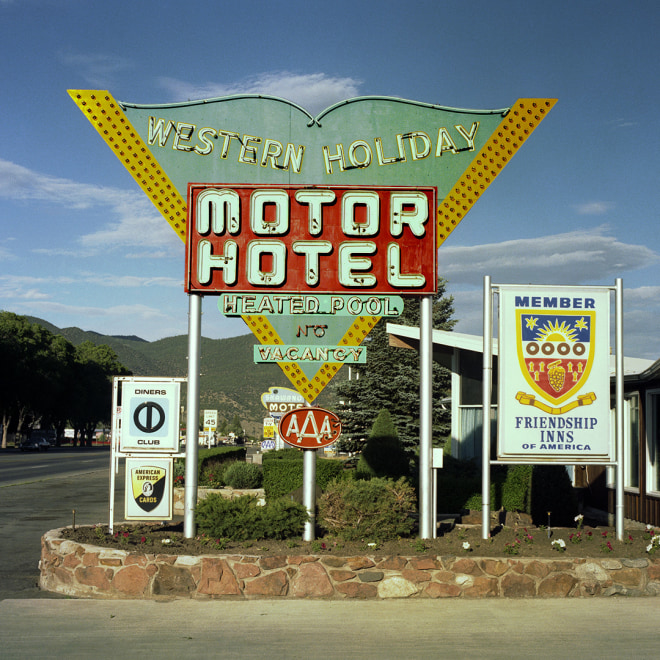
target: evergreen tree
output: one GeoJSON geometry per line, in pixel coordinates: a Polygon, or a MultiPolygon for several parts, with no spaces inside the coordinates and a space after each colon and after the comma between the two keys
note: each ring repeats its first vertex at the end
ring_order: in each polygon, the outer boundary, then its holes
{"type": "MultiPolygon", "coordinates": [[[[419,355],[417,351],[390,346],[384,320],[380,320],[362,344],[367,347],[367,363],[352,369],[351,380],[339,381],[335,386],[335,393],[339,403],[336,408],[341,419],[343,432],[340,447],[343,451],[356,451],[361,450],[377,415],[384,408],[388,409],[399,435],[399,439],[407,451],[414,452],[419,443],[419,355]]],[[[449,394],[450,382],[450,372],[434,362],[433,369],[433,437],[435,442],[450,432],[450,411],[443,408],[441,400],[449,394]]],[[[453,298],[445,295],[447,281],[440,279],[432,307],[433,329],[451,330],[457,321],[451,319],[453,312],[453,298]]],[[[397,322],[403,325],[419,327],[420,315],[420,304],[417,298],[405,299],[404,312],[397,322]]]]}
{"type": "Polygon", "coordinates": [[[409,458],[400,441],[390,413],[387,409],[381,409],[374,423],[357,465],[357,473],[362,477],[380,477],[398,479],[409,474],[410,470],[409,458]]]}

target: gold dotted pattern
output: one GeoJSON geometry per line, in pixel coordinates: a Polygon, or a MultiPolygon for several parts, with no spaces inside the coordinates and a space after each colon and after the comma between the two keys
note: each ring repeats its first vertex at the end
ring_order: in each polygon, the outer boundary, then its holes
{"type": "Polygon", "coordinates": [[[492,182],[516,152],[556,103],[557,99],[519,99],[508,112],[500,124],[438,208],[437,246],[442,244],[485,190],[492,182]]]}
{"type": "MultiPolygon", "coordinates": [[[[314,401],[325,387],[340,369],[343,363],[323,363],[311,382],[295,362],[279,362],[278,364],[297,391],[310,403],[314,401]]],[[[253,333],[262,344],[285,344],[282,340],[266,316],[258,315],[243,315],[243,319],[253,333]]],[[[367,316],[365,317],[357,317],[338,344],[340,346],[358,346],[378,322],[381,317],[367,316]]]]}
{"type": "Polygon", "coordinates": [[[109,92],[100,90],[68,90],[71,97],[109,146],[180,238],[185,242],[187,227],[187,208],[186,201],[179,193],[117,103],[109,92]]]}

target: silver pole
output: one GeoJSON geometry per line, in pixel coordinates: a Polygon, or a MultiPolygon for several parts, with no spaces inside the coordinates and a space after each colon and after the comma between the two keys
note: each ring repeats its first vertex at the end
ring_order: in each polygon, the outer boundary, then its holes
{"type": "Polygon", "coordinates": [[[309,517],[308,521],[305,523],[303,541],[313,541],[315,538],[315,509],[316,503],[315,499],[316,477],[316,464],[317,450],[313,449],[303,449],[303,503],[307,510],[309,517]]]}
{"type": "Polygon", "coordinates": [[[619,541],[623,541],[624,529],[624,449],[623,445],[624,431],[624,390],[623,385],[624,363],[623,336],[623,287],[621,278],[616,278],[615,283],[615,320],[616,328],[615,332],[616,352],[616,385],[615,389],[616,405],[616,458],[617,462],[616,479],[616,536],[619,541]]]}
{"type": "Polygon", "coordinates": [[[425,296],[420,299],[420,442],[419,465],[419,488],[420,496],[419,519],[419,537],[423,539],[433,539],[433,528],[435,524],[433,518],[432,493],[432,469],[431,465],[432,447],[432,376],[433,354],[432,319],[432,307],[433,297],[425,296]]]}
{"type": "Polygon", "coordinates": [[[199,415],[199,380],[201,356],[201,331],[202,297],[198,294],[189,294],[188,358],[188,382],[187,397],[185,486],[184,495],[184,538],[193,538],[195,534],[195,527],[194,512],[197,501],[198,469],[198,437],[199,415]]]}
{"type": "Polygon", "coordinates": [[[116,455],[115,446],[118,436],[118,431],[119,425],[117,419],[118,396],[119,382],[118,377],[113,377],[112,413],[111,452],[110,465],[110,479],[109,488],[110,492],[109,509],[109,522],[108,526],[109,532],[112,535],[114,531],[114,506],[116,478],[116,455]]]}
{"type": "Polygon", "coordinates": [[[482,526],[482,539],[487,539],[490,532],[490,409],[492,387],[492,317],[493,313],[492,302],[491,281],[490,276],[484,276],[483,293],[483,371],[482,394],[482,526]]]}

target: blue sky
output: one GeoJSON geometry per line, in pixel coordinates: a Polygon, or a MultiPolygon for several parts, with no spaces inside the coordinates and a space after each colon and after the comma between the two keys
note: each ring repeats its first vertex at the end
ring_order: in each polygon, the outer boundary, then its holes
{"type": "MultiPolygon", "coordinates": [[[[481,333],[481,280],[487,274],[500,283],[609,284],[624,278],[625,354],[652,359],[660,357],[660,280],[658,87],[660,7],[656,2],[424,1],[336,2],[171,1],[0,0],[2,119],[0,155],[0,309],[41,317],[61,327],[74,326],[109,334],[135,334],[150,340],[187,332],[187,297],[183,291],[184,255],[183,245],[68,96],[66,89],[107,89],[119,100],[135,103],[165,103],[245,92],[266,93],[290,99],[315,114],[337,101],[361,95],[386,95],[460,108],[503,108],[525,97],[558,98],[556,106],[439,250],[439,272],[449,280],[461,332],[481,333]]],[[[212,338],[246,333],[243,321],[221,317],[212,300],[204,300],[203,334],[212,338]]]]}

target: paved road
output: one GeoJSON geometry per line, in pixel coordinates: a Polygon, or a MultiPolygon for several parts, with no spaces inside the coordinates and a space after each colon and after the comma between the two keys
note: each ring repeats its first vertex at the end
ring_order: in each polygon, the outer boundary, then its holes
{"type": "Polygon", "coordinates": [[[53,448],[46,452],[22,452],[12,449],[0,451],[0,487],[37,482],[42,480],[100,470],[108,471],[109,467],[110,455],[109,448],[68,448],[53,448]]]}
{"type": "Polygon", "coordinates": [[[549,658],[649,659],[657,657],[658,640],[657,623],[660,618],[660,599],[627,599],[567,600],[424,600],[385,602],[307,601],[171,602],[52,600],[0,601],[0,631],[3,658],[152,658],[295,659],[420,659],[549,658]]]}
{"type": "MultiPolygon", "coordinates": [[[[548,658],[585,656],[616,659],[657,657],[660,598],[559,599],[537,600],[480,600],[326,601],[178,601],[164,602],[75,600],[37,590],[40,538],[44,531],[71,523],[73,508],[79,525],[108,521],[108,468],[101,470],[0,488],[0,652],[1,658],[184,658],[194,654],[199,657],[290,659],[339,658],[355,659],[426,658],[548,658]]],[[[116,495],[116,509],[123,512],[123,491],[116,495]]]]}
{"type": "MultiPolygon", "coordinates": [[[[109,450],[77,449],[70,456],[65,455],[58,461],[56,450],[51,454],[12,454],[12,450],[0,454],[0,475],[11,475],[0,487],[0,598],[41,598],[54,596],[40,591],[37,586],[41,536],[47,530],[72,524],[75,509],[76,524],[107,523],[109,515],[109,450]],[[53,470],[41,474],[41,468],[30,473],[29,465],[53,464],[53,470]],[[18,477],[13,467],[17,462],[28,471],[28,476],[18,477]]],[[[119,484],[115,499],[115,508],[123,517],[123,472],[119,477],[119,484]]]]}

